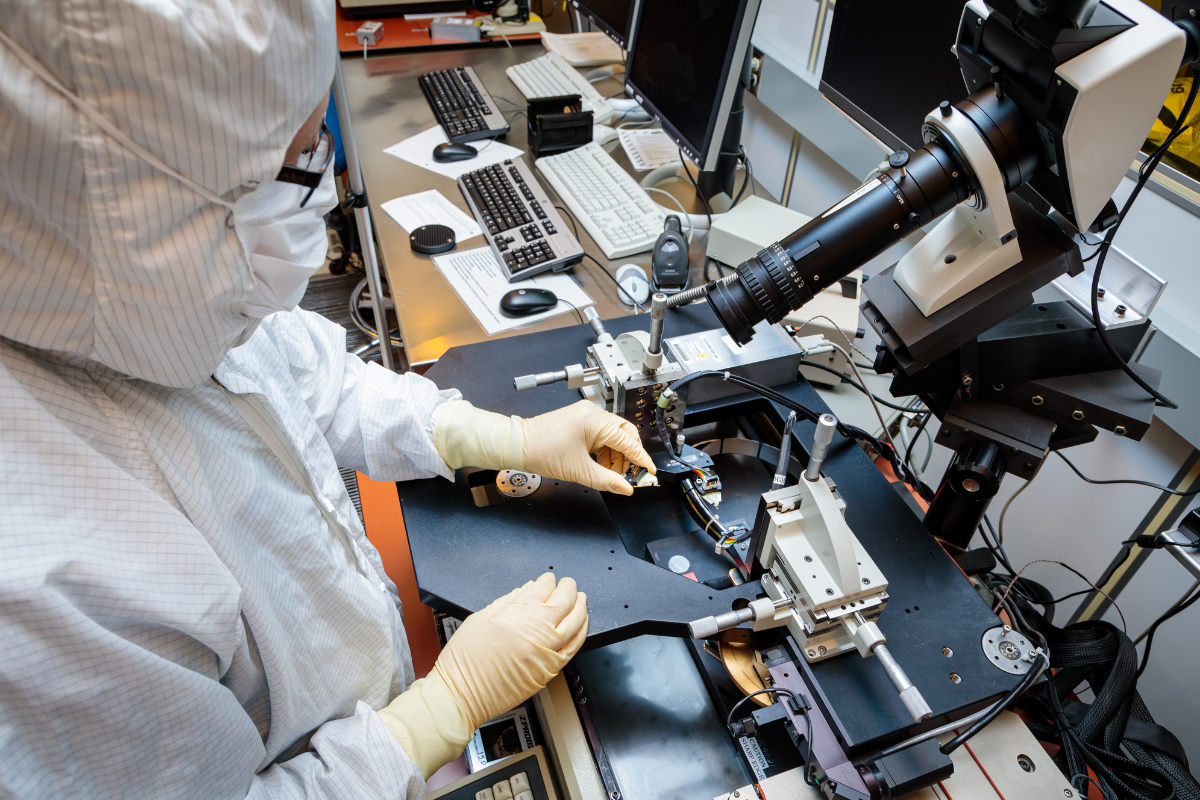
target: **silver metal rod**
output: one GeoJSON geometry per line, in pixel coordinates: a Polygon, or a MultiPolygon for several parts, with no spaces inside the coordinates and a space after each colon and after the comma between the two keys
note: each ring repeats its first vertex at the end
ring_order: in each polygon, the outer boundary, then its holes
{"type": "Polygon", "coordinates": [[[522,391],[562,381],[566,381],[568,378],[567,370],[560,370],[558,371],[546,372],[522,376],[514,377],[514,388],[518,391],[522,391]]]}
{"type": "Polygon", "coordinates": [[[934,738],[961,728],[969,726],[989,713],[991,706],[982,710],[963,718],[940,726],[916,735],[897,744],[862,759],[863,763],[885,757],[909,748],[929,739],[934,738]]]}
{"type": "Polygon", "coordinates": [[[720,632],[754,620],[756,614],[748,607],[740,610],[732,611],[720,615],[707,617],[691,622],[688,626],[689,634],[692,639],[699,639],[706,638],[720,632]]]}
{"type": "Polygon", "coordinates": [[[668,299],[664,293],[658,292],[651,297],[651,308],[650,339],[647,352],[653,354],[661,353],[661,344],[668,299]]]}
{"type": "Polygon", "coordinates": [[[1195,578],[1200,579],[1200,562],[1197,558],[1197,550],[1191,547],[1191,541],[1183,534],[1175,530],[1163,533],[1164,537],[1178,544],[1169,545],[1164,548],[1176,558],[1182,566],[1190,572],[1195,578]]]}
{"type": "MultiPolygon", "coordinates": [[[[354,208],[366,275],[370,289],[376,327],[380,335],[380,349],[382,365],[389,370],[396,371],[391,342],[390,332],[369,209],[365,207],[354,208]]],[[[334,99],[337,110],[342,141],[347,163],[347,174],[351,193],[363,196],[364,190],[362,174],[350,118],[349,102],[346,92],[340,55],[335,56],[334,99]]]]}
{"type": "Polygon", "coordinates": [[[804,477],[811,482],[817,480],[820,476],[820,470],[838,423],[837,419],[831,414],[826,413],[821,415],[817,422],[813,445],[804,477]]]}
{"type": "Polygon", "coordinates": [[[612,341],[612,337],[607,331],[599,315],[593,306],[587,306],[584,310],[584,315],[587,321],[597,336],[597,342],[602,343],[612,341]]]}
{"type": "Polygon", "coordinates": [[[903,669],[890,653],[886,645],[881,643],[875,646],[872,651],[883,667],[890,680],[899,693],[900,698],[914,719],[919,722],[928,719],[932,716],[931,710],[923,697],[907,676],[903,669]]]}

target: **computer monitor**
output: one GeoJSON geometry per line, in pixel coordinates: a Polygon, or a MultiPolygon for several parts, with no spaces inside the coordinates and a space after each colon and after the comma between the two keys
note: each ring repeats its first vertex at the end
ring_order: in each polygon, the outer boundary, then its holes
{"type": "MultiPolygon", "coordinates": [[[[655,119],[688,157],[709,173],[715,170],[733,110],[737,136],[740,140],[741,108],[734,108],[747,62],[751,36],[761,0],[644,0],[635,14],[636,34],[627,60],[625,83],[627,92],[655,119]]],[[[726,160],[737,157],[737,140],[726,160]]]]}
{"type": "Polygon", "coordinates": [[[954,104],[968,95],[956,56],[951,52],[965,3],[961,0],[837,0],[820,83],[820,92],[892,150],[914,150],[923,146],[922,127],[925,116],[944,100],[954,104]]]}
{"type": "Polygon", "coordinates": [[[640,4],[640,0],[570,0],[571,6],[619,44],[624,49],[628,49],[632,38],[632,23],[635,18],[636,6],[640,4]]]}

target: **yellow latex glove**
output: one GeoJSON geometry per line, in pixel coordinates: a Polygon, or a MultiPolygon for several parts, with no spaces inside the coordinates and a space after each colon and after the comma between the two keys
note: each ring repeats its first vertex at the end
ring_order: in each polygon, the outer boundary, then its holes
{"type": "Polygon", "coordinates": [[[586,594],[577,591],[575,581],[567,577],[556,583],[553,573],[546,573],[468,617],[451,638],[428,676],[418,681],[378,713],[426,778],[460,755],[476,729],[490,719],[517,706],[550,682],[581,647],[587,635],[586,594]]]}
{"type": "Polygon", "coordinates": [[[469,466],[491,469],[513,469],[582,484],[595,489],[630,495],[633,489],[621,476],[633,463],[655,472],[653,462],[642,446],[636,430],[628,421],[601,409],[590,401],[581,400],[572,405],[532,418],[509,417],[477,409],[465,401],[453,401],[443,406],[435,425],[435,448],[452,469],[469,466]]]}

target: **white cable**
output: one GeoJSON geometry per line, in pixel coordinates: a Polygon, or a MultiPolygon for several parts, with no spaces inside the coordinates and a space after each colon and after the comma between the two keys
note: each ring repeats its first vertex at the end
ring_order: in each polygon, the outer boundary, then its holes
{"type": "MultiPolygon", "coordinates": [[[[898,451],[874,397],[849,352],[834,342],[829,342],[830,345],[842,353],[860,383],[867,392],[866,396],[870,401],[882,429],[883,436],[893,449],[899,459],[903,458],[903,451],[898,451]]],[[[850,349],[854,349],[853,344],[840,327],[825,315],[816,315],[805,322],[797,329],[794,335],[798,334],[805,327],[817,319],[823,319],[842,336],[850,349]]]]}
{"type": "Polygon", "coordinates": [[[691,244],[694,232],[694,226],[690,216],[683,207],[679,200],[669,193],[663,190],[652,187],[644,189],[648,192],[655,192],[667,196],[679,209],[688,222],[688,243],[691,244]]]}

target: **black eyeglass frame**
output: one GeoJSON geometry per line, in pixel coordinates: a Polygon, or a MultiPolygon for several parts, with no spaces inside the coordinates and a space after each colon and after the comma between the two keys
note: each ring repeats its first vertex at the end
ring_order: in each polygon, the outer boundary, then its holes
{"type": "Polygon", "coordinates": [[[332,134],[324,122],[322,123],[317,143],[312,149],[306,151],[309,157],[304,167],[284,165],[278,174],[276,180],[308,187],[309,191],[300,205],[302,209],[311,198],[316,189],[320,184],[326,170],[330,167],[335,155],[335,145],[332,134]],[[328,139],[328,148],[318,172],[310,170],[315,153],[320,147],[321,139],[328,139]]]}

